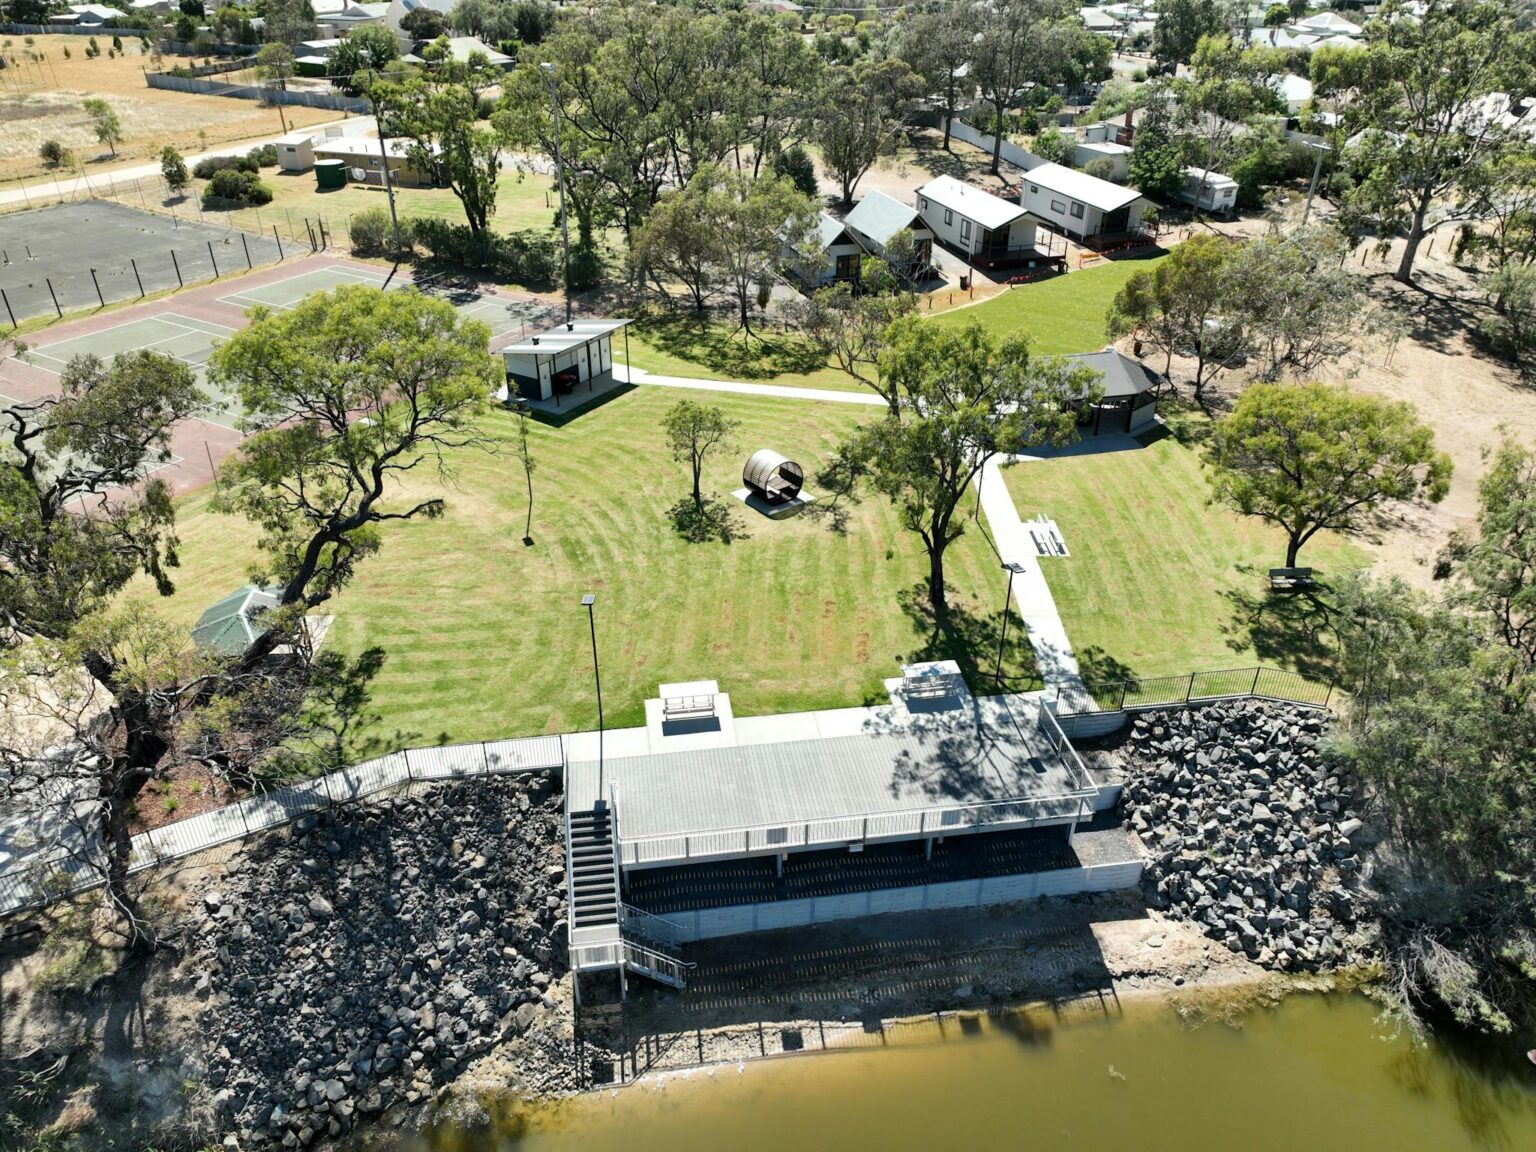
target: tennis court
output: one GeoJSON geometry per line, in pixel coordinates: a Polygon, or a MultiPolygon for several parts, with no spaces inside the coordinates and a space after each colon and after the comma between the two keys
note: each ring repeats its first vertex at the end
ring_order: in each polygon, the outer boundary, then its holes
{"type": "MultiPolygon", "coordinates": [[[[243,310],[259,304],[278,310],[289,310],[311,293],[325,291],[349,284],[364,284],[382,288],[388,279],[385,273],[368,270],[337,267],[333,266],[309,271],[288,278],[249,288],[221,298],[221,302],[243,310]]],[[[403,281],[396,279],[393,286],[403,286],[403,281]]]]}
{"type": "MultiPolygon", "coordinates": [[[[349,284],[365,284],[378,287],[403,288],[413,283],[400,277],[391,280],[385,273],[365,269],[327,267],[247,289],[221,298],[221,302],[244,310],[260,304],[278,310],[291,309],[311,293],[325,291],[349,284]]],[[[493,342],[512,335],[521,337],[526,327],[543,320],[550,306],[538,301],[514,300],[423,280],[414,284],[424,293],[448,300],[464,318],[480,320],[491,328],[493,342]]]]}
{"type": "Polygon", "coordinates": [[[137,319],[115,326],[28,350],[22,357],[29,364],[59,376],[70,360],[79,355],[93,355],[103,360],[109,360],[120,353],[149,350],[174,357],[192,367],[199,384],[209,396],[210,402],[201,414],[208,420],[234,428],[240,413],[236,399],[208,385],[205,366],[216,344],[234,333],[234,329],[209,321],[168,312],[137,319]]]}

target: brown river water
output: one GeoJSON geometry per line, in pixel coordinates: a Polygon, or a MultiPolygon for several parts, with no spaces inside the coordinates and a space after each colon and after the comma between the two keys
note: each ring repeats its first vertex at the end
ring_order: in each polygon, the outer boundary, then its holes
{"type": "Polygon", "coordinates": [[[513,1149],[523,1152],[838,1152],[979,1149],[1218,1150],[1502,1150],[1536,1152],[1536,1072],[1508,1041],[1478,1068],[1440,1043],[1416,1044],[1381,1027],[1374,1004],[1359,995],[1296,995],[1274,1006],[1248,1009],[1228,1021],[1190,1025],[1164,1003],[1126,1004],[1110,1016],[1033,1011],[1004,1018],[910,1026],[849,1051],[785,1058],[690,1072],[550,1105],[495,1104],[493,1128],[471,1132],[445,1128],[405,1139],[408,1152],[462,1152],[513,1149]]]}

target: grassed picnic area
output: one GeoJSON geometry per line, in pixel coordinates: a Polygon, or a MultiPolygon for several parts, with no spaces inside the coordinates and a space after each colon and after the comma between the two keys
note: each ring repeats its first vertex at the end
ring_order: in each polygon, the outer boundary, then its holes
{"type": "MultiPolygon", "coordinates": [[[[361,566],[355,584],[326,609],[337,617],[326,643],[353,653],[377,643],[389,652],[374,695],[382,721],[373,728],[401,746],[594,728],[597,714],[583,592],[594,592],[607,725],[643,724],[643,702],[661,682],[716,678],[741,715],[854,705],[885,699],[882,684],[905,660],[959,658],[974,688],[989,690],[1005,584],[996,557],[975,526],[948,552],[952,628],[935,633],[916,588],[926,568],[917,537],[901,529],[889,505],[874,497],[853,508],[845,536],[810,518],[769,521],[732,500],[747,454],[770,445],[804,463],[814,492],[816,468],[851,425],[878,410],[725,394],[707,397],[744,423],[733,450],[710,461],[706,487],[730,500],[740,535],[730,543],[688,544],[672,528],[667,509],[689,491],[686,468],[669,459],[659,427],[664,412],[684,394],[656,386],[631,391],[558,428],[532,424],[535,500],[531,547],[523,545],[526,484],[510,444],[497,456],[461,452],[443,519],[383,526],[383,550],[361,566]]],[[[255,535],[242,520],[209,512],[206,488],[179,503],[182,565],[176,595],[162,607],[188,629],[201,611],[246,580],[255,535]]],[[[1017,618],[1009,630],[1004,674],[1011,688],[1039,687],[1017,618]]],[[[488,431],[511,437],[516,418],[499,410],[485,418],[488,431]]],[[[422,490],[437,485],[424,468],[422,490]]]]}
{"type": "Polygon", "coordinates": [[[1134,273],[1153,268],[1162,257],[1156,254],[1141,258],[1125,258],[1075,270],[1041,282],[1017,286],[980,304],[935,314],[933,323],[961,325],[979,321],[993,336],[1004,337],[1024,332],[1031,336],[1033,351],[1051,356],[1099,350],[1109,342],[1105,333],[1105,316],[1117,292],[1134,273]]]}
{"type": "MultiPolygon", "coordinates": [[[[1300,560],[1314,569],[1321,584],[1317,595],[1270,592],[1267,573],[1284,559],[1284,536],[1279,530],[1209,502],[1209,490],[1197,441],[1209,424],[1204,417],[1174,411],[1169,421],[1179,434],[1156,430],[1125,450],[1082,451],[1007,466],[1001,470],[1020,516],[1026,520],[1043,513],[1058,522],[1071,557],[1040,561],[1060,615],[1090,684],[1110,683],[1131,676],[1170,675],[1263,663],[1326,676],[1332,654],[1323,611],[1328,580],[1369,562],[1364,550],[1352,541],[1325,532],[1308,544],[1300,560]]],[[[1123,447],[1129,438],[1111,438],[1123,447]]]]}

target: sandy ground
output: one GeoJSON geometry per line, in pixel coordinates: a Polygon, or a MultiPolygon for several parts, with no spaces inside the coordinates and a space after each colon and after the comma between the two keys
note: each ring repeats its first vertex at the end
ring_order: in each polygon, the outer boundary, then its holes
{"type": "MultiPolygon", "coordinates": [[[[142,71],[151,64],[136,38],[124,37],[124,54],[110,59],[111,33],[96,37],[103,54],[91,60],[85,57],[87,37],[71,35],[37,35],[28,46],[22,37],[6,37],[0,47],[10,66],[0,71],[0,180],[49,175],[37,155],[43,140],[57,139],[91,171],[126,161],[155,159],[167,143],[184,152],[283,131],[278,109],[251,101],[150,89],[142,71]],[[81,103],[88,97],[106,98],[117,112],[126,136],[113,157],[111,150],[98,143],[81,103]]],[[[342,114],[329,110],[296,107],[283,109],[290,128],[338,119],[342,114]]],[[[189,61],[167,56],[164,68],[189,61]]]]}

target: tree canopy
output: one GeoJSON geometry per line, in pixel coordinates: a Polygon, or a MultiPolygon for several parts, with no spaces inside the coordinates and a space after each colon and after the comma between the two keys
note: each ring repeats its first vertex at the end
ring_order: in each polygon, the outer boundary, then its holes
{"type": "Polygon", "coordinates": [[[1353,393],[1343,386],[1258,384],[1247,389],[1228,416],[1218,423],[1213,441],[1211,481],[1215,497],[1240,512],[1277,525],[1286,535],[1285,567],[1295,567],[1300,548],[1320,531],[1359,532],[1382,504],[1390,500],[1439,502],[1448,490],[1452,467],[1450,457],[1434,447],[1434,431],[1419,423],[1413,405],[1353,393]]]}
{"type": "Polygon", "coordinates": [[[999,453],[1017,453],[1032,447],[1064,445],[1076,437],[1077,413],[1099,393],[1090,370],[1032,356],[1027,338],[1015,336],[1000,342],[976,322],[958,328],[929,324],[910,314],[892,324],[879,363],[883,388],[896,396],[895,411],[857,431],[849,442],[847,457],[857,460],[870,485],[894,504],[904,527],[920,536],[929,561],[927,596],[937,620],[948,616],[943,564],[946,550],[965,530],[965,518],[956,514],[968,490],[988,461],[999,453]]]}
{"type": "Polygon", "coordinates": [[[451,472],[450,449],[489,446],[475,419],[503,379],[500,367],[486,351],[491,334],[485,324],[460,319],[450,303],[409,289],[389,291],[358,285],[310,295],[287,312],[253,309],[250,325],[217,347],[210,361],[210,379],[240,396],[253,431],[222,469],[221,509],[242,514],[261,530],[262,566],[253,579],[281,587],[281,604],[319,605],[343,589],[359,561],[378,550],[380,523],[441,515],[445,502],[441,495],[410,496],[398,507],[396,483],[430,464],[441,474],[451,472]]]}

